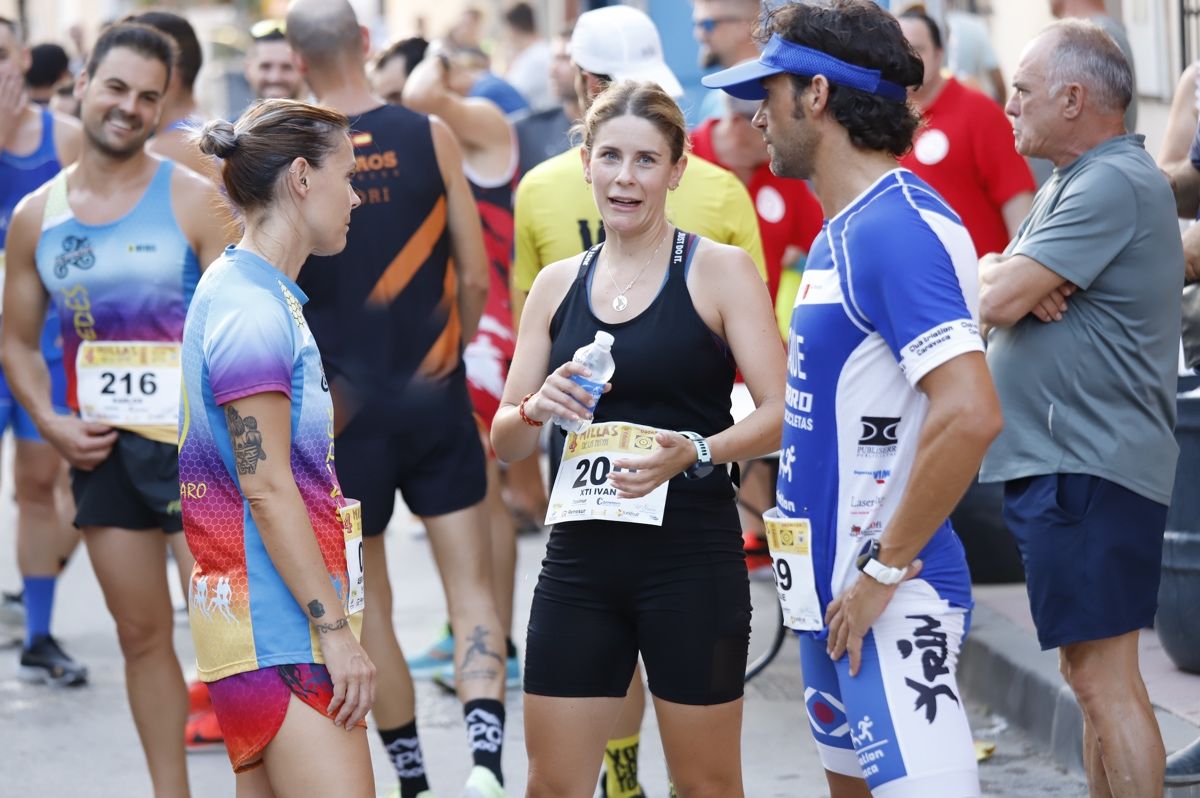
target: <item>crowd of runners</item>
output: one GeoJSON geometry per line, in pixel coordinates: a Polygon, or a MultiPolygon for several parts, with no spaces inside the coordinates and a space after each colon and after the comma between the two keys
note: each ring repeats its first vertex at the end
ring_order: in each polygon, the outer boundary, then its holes
{"type": "Polygon", "coordinates": [[[85,687],[89,672],[51,632],[56,581],[82,539],[116,627],[129,702],[155,796],[188,796],[187,750],[224,746],[242,796],[429,796],[413,679],[435,679],[459,698],[472,765],[462,796],[505,796],[502,754],[509,722],[523,723],[531,796],[637,798],[640,731],[649,690],[672,783],[650,788],[688,798],[742,796],[742,702],[751,610],[742,534],[766,538],[784,620],[798,637],[809,725],[833,798],[980,796],[975,753],[955,670],[973,607],[966,553],[948,517],[976,479],[1004,483],[1004,518],[1020,550],[1040,644],[1055,649],[1085,717],[1083,753],[1093,796],[1161,795],[1166,754],[1139,671],[1136,640],[1155,615],[1164,525],[1174,480],[1176,375],[1200,360],[1190,282],[1200,278],[1200,226],[1179,230],[1200,204],[1200,137],[1195,69],[1185,71],[1157,164],[1138,137],[1132,57],[1122,28],[1091,0],[1051,1],[1056,22],[1028,43],[1007,83],[969,2],[884,8],[869,0],[759,4],[758,0],[693,0],[708,92],[690,128],[655,23],[632,5],[595,8],[546,38],[523,1],[507,10],[508,70],[497,75],[471,11],[443,36],[377,45],[344,0],[292,0],[285,17],[251,26],[244,74],[254,101],[223,118],[206,118],[195,93],[204,48],[185,17],[155,10],[112,21],[90,42],[30,45],[17,21],[0,18],[0,236],[4,236],[0,414],[17,447],[4,487],[16,491],[19,590],[4,595],[3,617],[24,623],[19,676],[49,687],[85,687]],[[426,651],[402,653],[391,614],[405,606],[405,584],[390,579],[384,540],[398,495],[425,527],[446,599],[445,631],[426,651]],[[550,530],[523,640],[512,629],[517,534],[550,530]],[[176,656],[170,580],[185,594],[196,661],[176,656]],[[608,380],[577,353],[595,342],[617,366],[608,380]],[[372,774],[368,717],[395,770],[372,774]],[[523,688],[523,719],[505,717],[505,692],[523,688]]]}

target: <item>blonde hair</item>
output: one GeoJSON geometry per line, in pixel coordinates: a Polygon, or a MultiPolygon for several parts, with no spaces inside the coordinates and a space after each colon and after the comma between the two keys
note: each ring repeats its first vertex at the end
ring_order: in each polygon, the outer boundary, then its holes
{"type": "Polygon", "coordinates": [[[667,141],[670,147],[672,163],[676,163],[690,148],[684,116],[678,105],[658,84],[647,81],[624,80],[612,83],[595,98],[583,118],[572,127],[571,134],[573,140],[581,142],[584,148],[590,151],[598,130],[607,121],[625,115],[631,115],[647,120],[655,126],[667,141]]]}

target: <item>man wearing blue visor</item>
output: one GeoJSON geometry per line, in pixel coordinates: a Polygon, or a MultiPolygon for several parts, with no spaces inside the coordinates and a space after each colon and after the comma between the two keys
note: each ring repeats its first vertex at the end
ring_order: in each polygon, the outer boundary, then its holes
{"type": "Polygon", "coordinates": [[[964,798],[981,794],[971,735],[955,676],[958,653],[969,623],[972,601],[966,557],[948,519],[1002,425],[998,401],[985,361],[978,326],[977,260],[970,236],[953,210],[928,185],[896,163],[909,148],[920,117],[906,102],[906,88],[920,84],[924,68],[894,18],[870,1],[836,0],[826,6],[791,3],[770,13],[763,22],[761,58],[704,78],[704,85],[762,103],[753,121],[768,143],[772,170],[779,176],[811,179],[827,220],[811,250],[789,326],[787,402],[776,507],[766,518],[785,621],[799,633],[807,712],[833,797],[964,798]]]}

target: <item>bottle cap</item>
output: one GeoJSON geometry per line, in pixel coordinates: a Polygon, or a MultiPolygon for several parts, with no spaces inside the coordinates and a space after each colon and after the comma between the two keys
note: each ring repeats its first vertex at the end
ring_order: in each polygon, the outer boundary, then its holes
{"type": "Polygon", "coordinates": [[[595,335],[594,342],[605,348],[611,348],[615,340],[613,335],[604,331],[598,331],[595,335]]]}

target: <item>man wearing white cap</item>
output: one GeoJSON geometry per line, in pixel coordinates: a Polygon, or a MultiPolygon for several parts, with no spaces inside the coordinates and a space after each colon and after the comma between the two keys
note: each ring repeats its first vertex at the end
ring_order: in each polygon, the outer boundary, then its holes
{"type": "Polygon", "coordinates": [[[772,12],[763,24],[768,38],[759,59],[704,78],[704,85],[762,103],[753,121],[767,140],[773,173],[811,180],[828,220],[810,251],[788,333],[788,375],[782,449],[792,468],[780,472],[768,530],[772,541],[805,540],[771,552],[779,572],[791,575],[779,591],[787,624],[798,631],[807,712],[832,797],[971,798],[981,794],[971,735],[956,681],[957,658],[973,605],[964,551],[948,519],[1002,425],[999,403],[986,365],[978,324],[978,266],[970,236],[958,216],[924,181],[896,164],[920,123],[905,90],[922,82],[924,67],[894,18],[870,2],[834,0],[825,6],[791,3],[772,12]]]}
{"type": "MultiPolygon", "coordinates": [[[[554,262],[570,257],[604,240],[604,231],[590,186],[586,183],[578,145],[528,171],[518,187],[515,199],[515,252],[512,266],[514,326],[518,324],[524,301],[539,271],[554,262]]],[[[629,79],[655,82],[677,100],[684,92],[678,80],[664,60],[659,33],[648,16],[635,8],[618,4],[583,13],[576,21],[568,52],[578,73],[576,84],[582,111],[586,113],[593,99],[611,82],[629,79]]],[[[667,196],[667,214],[676,226],[720,243],[738,246],[747,251],[766,280],[766,271],[756,213],[746,187],[733,174],[692,154],[677,190],[667,196]]],[[[605,798],[633,798],[644,795],[637,781],[639,731],[645,701],[639,672],[635,674],[623,713],[606,748],[606,770],[600,787],[605,798]]],[[[551,446],[551,457],[557,460],[558,452],[551,446]]]]}

